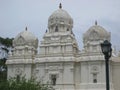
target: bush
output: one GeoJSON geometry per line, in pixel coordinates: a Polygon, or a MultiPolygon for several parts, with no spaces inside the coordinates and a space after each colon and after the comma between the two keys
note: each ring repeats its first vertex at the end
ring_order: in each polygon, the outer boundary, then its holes
{"type": "Polygon", "coordinates": [[[37,82],[33,79],[27,80],[24,78],[20,78],[22,79],[18,81],[16,78],[14,78],[1,82],[0,83],[0,90],[53,90],[53,89],[50,85],[46,84],[42,84],[41,82],[37,82]]]}

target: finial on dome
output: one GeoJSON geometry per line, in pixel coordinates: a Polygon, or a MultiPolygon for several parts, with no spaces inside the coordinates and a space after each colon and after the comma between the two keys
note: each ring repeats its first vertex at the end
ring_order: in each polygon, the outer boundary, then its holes
{"type": "Polygon", "coordinates": [[[60,2],[59,6],[60,10],[62,8],[62,4],[60,2]]]}
{"type": "Polygon", "coordinates": [[[27,27],[25,29],[27,32],[27,27]]]}
{"type": "Polygon", "coordinates": [[[97,25],[97,19],[95,22],[95,25],[97,25]]]}

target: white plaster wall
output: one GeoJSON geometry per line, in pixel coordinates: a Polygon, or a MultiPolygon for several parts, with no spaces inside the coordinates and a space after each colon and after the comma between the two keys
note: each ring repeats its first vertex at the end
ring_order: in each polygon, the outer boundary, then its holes
{"type": "Polygon", "coordinates": [[[106,89],[105,84],[106,86],[105,82],[106,83],[105,79],[106,81],[105,76],[105,66],[103,61],[83,61],[85,62],[81,62],[80,65],[81,71],[80,86],[79,85],[80,89],[81,90],[97,90],[95,89],[101,90],[105,90],[106,89]],[[97,83],[93,83],[93,73],[97,73],[97,83]],[[97,67],[97,71],[92,71],[95,69],[92,70],[93,67],[97,67]]]}
{"type": "Polygon", "coordinates": [[[120,90],[120,62],[114,62],[113,65],[113,84],[114,90],[120,90]]]}
{"type": "Polygon", "coordinates": [[[36,64],[36,77],[37,81],[44,81],[44,83],[48,81],[49,80],[45,77],[47,77],[46,74],[47,72],[45,68],[45,64],[43,63],[39,64],[36,64]]]}
{"type": "Polygon", "coordinates": [[[72,63],[67,63],[65,64],[64,65],[64,74],[63,72],[64,79],[63,77],[64,80],[64,84],[74,84],[74,64],[72,63]]]}
{"type": "Polygon", "coordinates": [[[23,75],[25,75],[26,79],[30,79],[32,77],[32,73],[33,73],[31,64],[24,64],[23,66],[24,72],[23,70],[23,75]]]}
{"type": "Polygon", "coordinates": [[[88,82],[88,66],[87,62],[81,62],[80,69],[81,67],[81,79],[80,77],[81,81],[80,83],[85,84],[88,82]]]}
{"type": "Polygon", "coordinates": [[[8,79],[12,77],[16,77],[18,75],[22,76],[20,77],[25,77],[26,79],[30,79],[32,74],[31,67],[31,65],[29,64],[11,64],[13,65],[8,65],[8,69],[9,67],[8,72],[8,77],[7,75],[8,79]]]}
{"type": "Polygon", "coordinates": [[[79,89],[79,86],[81,81],[80,80],[81,74],[80,70],[81,72],[80,63],[81,62],[78,62],[76,63],[75,64],[74,76],[75,80],[75,88],[78,89],[79,89]]]}
{"type": "Polygon", "coordinates": [[[44,47],[40,47],[40,54],[45,54],[45,48],[44,47]]]}
{"type": "Polygon", "coordinates": [[[8,67],[7,72],[7,79],[10,79],[11,77],[15,77],[15,74],[13,69],[13,65],[7,65],[7,69],[8,67]]]}
{"type": "Polygon", "coordinates": [[[36,64],[36,68],[37,72],[36,71],[37,75],[36,73],[37,80],[41,80],[42,79],[44,83],[49,82],[49,84],[51,80],[50,79],[50,75],[55,74],[57,75],[56,86],[54,86],[57,90],[58,88],[61,89],[73,89],[74,87],[74,83],[75,85],[74,80],[74,64],[72,63],[62,63],[64,62],[56,63],[52,63],[54,62],[48,63],[47,62],[45,63],[36,64]]]}

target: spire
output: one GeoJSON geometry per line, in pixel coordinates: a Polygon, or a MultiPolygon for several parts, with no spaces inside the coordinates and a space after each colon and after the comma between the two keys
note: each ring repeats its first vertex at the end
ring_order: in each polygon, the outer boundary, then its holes
{"type": "Polygon", "coordinates": [[[95,22],[95,25],[97,25],[97,19],[95,22]]]}
{"type": "Polygon", "coordinates": [[[27,25],[25,29],[27,32],[27,25]]]}
{"type": "Polygon", "coordinates": [[[59,6],[60,10],[62,8],[62,4],[60,2],[59,6]]]}

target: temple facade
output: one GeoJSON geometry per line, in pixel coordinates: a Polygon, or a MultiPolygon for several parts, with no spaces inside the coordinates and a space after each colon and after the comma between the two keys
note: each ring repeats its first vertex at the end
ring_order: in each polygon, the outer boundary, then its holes
{"type": "MultiPolygon", "coordinates": [[[[102,53],[100,44],[105,40],[111,41],[111,33],[107,31],[101,26],[97,24],[97,22],[87,30],[88,31],[83,34],[83,49],[81,50],[79,49],[78,44],[75,38],[75,36],[72,30],[73,28],[73,21],[72,17],[68,14],[68,12],[63,9],[62,10],[62,5],[60,3],[59,9],[55,11],[49,16],[48,21],[48,28],[39,44],[38,45],[38,41],[37,37],[27,30],[27,28],[16,36],[13,41],[13,46],[14,48],[12,53],[10,53],[9,58],[6,63],[8,67],[8,79],[12,77],[16,77],[18,78],[23,76],[27,79],[34,78],[38,81],[41,80],[45,83],[50,83],[55,89],[56,90],[106,90],[105,65],[105,61],[104,56],[102,53]]],[[[110,69],[109,73],[110,75],[110,90],[120,90],[120,56],[115,55],[117,56],[112,55],[112,56],[109,63],[110,69]]]]}

